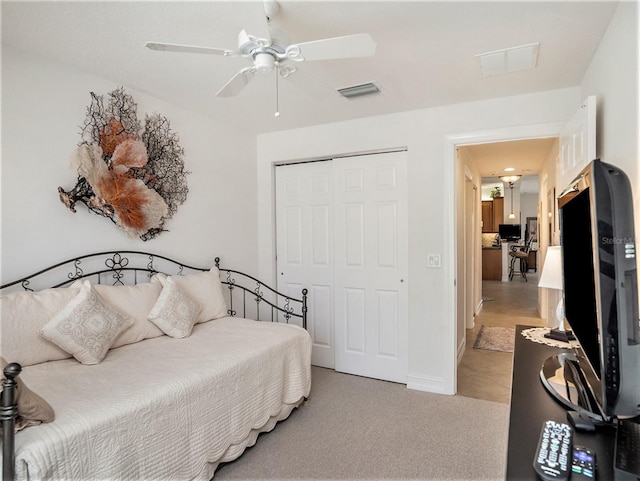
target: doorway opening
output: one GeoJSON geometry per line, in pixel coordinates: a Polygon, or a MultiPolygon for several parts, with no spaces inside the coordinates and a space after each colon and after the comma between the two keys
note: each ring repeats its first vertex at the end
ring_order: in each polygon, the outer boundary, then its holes
{"type": "Polygon", "coordinates": [[[459,198],[472,191],[468,186],[470,178],[477,193],[475,216],[478,220],[475,234],[476,242],[469,242],[466,220],[471,217],[468,212],[456,211],[458,219],[465,219],[465,223],[457,222],[455,232],[457,247],[457,278],[460,279],[460,264],[473,257],[467,250],[475,252],[476,262],[464,268],[472,270],[473,288],[468,287],[468,276],[464,276],[465,290],[456,282],[458,363],[456,367],[456,392],[463,395],[502,402],[509,402],[512,353],[473,348],[482,325],[512,329],[518,324],[545,326],[546,322],[540,313],[547,313],[538,296],[537,283],[541,261],[537,255],[540,232],[538,220],[546,206],[546,195],[542,193],[547,187],[549,164],[556,160],[558,149],[557,135],[536,135],[532,132],[512,139],[505,131],[503,136],[488,139],[483,134],[474,139],[468,135],[460,142],[453,141],[456,157],[456,172],[465,171],[464,177],[456,175],[455,196],[459,205],[472,206],[475,202],[460,202],[459,198]],[[530,262],[524,267],[527,277],[515,276],[509,281],[509,250],[523,244],[529,240],[533,251],[530,262]],[[502,242],[499,236],[500,224],[517,224],[520,238],[502,242]],[[520,175],[515,184],[504,183],[498,178],[509,173],[520,175]],[[493,279],[482,279],[488,263],[493,265],[493,279]],[[494,217],[486,218],[488,210],[484,207],[495,207],[494,217]]]}

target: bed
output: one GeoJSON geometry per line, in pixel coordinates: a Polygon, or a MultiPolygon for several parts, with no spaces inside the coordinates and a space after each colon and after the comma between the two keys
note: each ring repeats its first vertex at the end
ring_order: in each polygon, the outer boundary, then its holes
{"type": "MultiPolygon", "coordinates": [[[[176,337],[163,333],[140,339],[130,335],[129,343],[122,340],[133,327],[123,332],[101,361],[91,364],[79,362],[75,355],[41,361],[46,346],[30,354],[16,350],[8,325],[11,317],[3,311],[2,352],[7,361],[22,360],[5,366],[2,397],[3,451],[3,479],[178,479],[211,480],[218,465],[238,458],[247,447],[255,443],[259,434],[272,429],[306,399],[311,389],[310,361],[311,341],[306,329],[307,290],[300,291],[300,298],[278,292],[254,278],[230,269],[221,269],[217,258],[212,269],[191,267],[159,255],[133,251],[119,251],[80,256],[1,287],[3,292],[25,290],[35,296],[47,294],[70,296],[73,289],[88,289],[86,281],[107,300],[116,287],[148,289],[160,272],[180,283],[218,278],[225,309],[219,315],[195,322],[188,336],[176,337]],[[15,400],[16,378],[42,397],[55,410],[55,420],[28,427],[14,434],[14,426],[20,415],[15,400]]],[[[10,306],[11,296],[25,296],[16,292],[3,296],[3,308],[10,306]]],[[[24,329],[16,335],[26,344],[24,329]]],[[[163,283],[158,292],[165,293],[167,284],[163,283]]],[[[24,322],[32,331],[34,321],[24,322]]],[[[141,295],[138,308],[145,303],[141,295]]]]}

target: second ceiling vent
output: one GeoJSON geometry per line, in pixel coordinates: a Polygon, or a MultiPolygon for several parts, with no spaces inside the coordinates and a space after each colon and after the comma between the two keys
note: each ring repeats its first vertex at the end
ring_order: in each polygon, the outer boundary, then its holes
{"type": "Polygon", "coordinates": [[[360,98],[371,95],[377,94],[383,92],[379,85],[375,82],[369,82],[361,84],[343,88],[339,88],[338,91],[342,96],[348,99],[353,99],[360,98]]]}
{"type": "Polygon", "coordinates": [[[481,77],[489,77],[524,70],[530,70],[536,68],[539,47],[539,43],[533,43],[529,44],[475,55],[480,59],[481,73],[481,77]]]}

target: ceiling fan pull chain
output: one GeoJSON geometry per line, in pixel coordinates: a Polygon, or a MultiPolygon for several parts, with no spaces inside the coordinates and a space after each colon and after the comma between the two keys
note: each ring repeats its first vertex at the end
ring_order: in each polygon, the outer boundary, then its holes
{"type": "Polygon", "coordinates": [[[279,65],[276,61],[276,68],[274,69],[275,73],[276,84],[276,110],[274,114],[275,117],[279,117],[280,114],[279,109],[279,65]]]}

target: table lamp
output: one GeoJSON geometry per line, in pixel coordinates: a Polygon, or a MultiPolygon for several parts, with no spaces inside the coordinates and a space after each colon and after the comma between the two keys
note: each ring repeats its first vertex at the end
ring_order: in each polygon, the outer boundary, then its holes
{"type": "MultiPolygon", "coordinates": [[[[563,290],[562,262],[561,253],[561,246],[549,246],[547,249],[541,276],[538,286],[550,289],[563,290]]],[[[566,331],[564,325],[564,310],[563,297],[561,292],[556,311],[557,327],[552,329],[545,337],[561,341],[568,342],[575,339],[571,331],[566,331]]]]}

